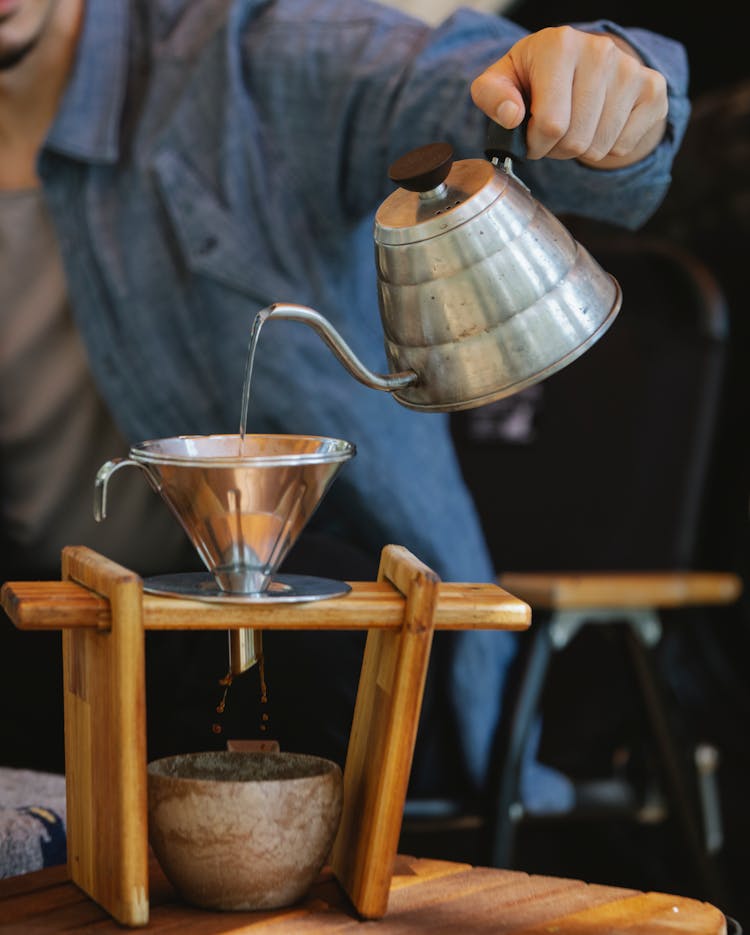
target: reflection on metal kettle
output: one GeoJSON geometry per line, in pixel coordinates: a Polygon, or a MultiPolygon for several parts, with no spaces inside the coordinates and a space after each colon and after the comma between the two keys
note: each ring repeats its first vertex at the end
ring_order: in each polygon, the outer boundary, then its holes
{"type": "Polygon", "coordinates": [[[389,374],[370,372],[325,317],[304,305],[277,303],[262,311],[265,317],[302,321],[315,329],[352,376],[371,388],[387,391],[408,408],[425,411],[451,411],[481,406],[541,381],[577,358],[606,331],[622,305],[620,286],[513,174],[512,164],[519,137],[496,126],[488,138],[487,158],[455,161],[448,143],[433,143],[406,154],[391,166],[390,177],[399,187],[382,203],[376,215],[374,233],[380,310],[389,374]]]}

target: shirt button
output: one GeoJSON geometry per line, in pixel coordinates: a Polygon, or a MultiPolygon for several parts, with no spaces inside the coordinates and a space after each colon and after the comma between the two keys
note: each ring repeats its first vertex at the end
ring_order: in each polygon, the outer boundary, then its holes
{"type": "Polygon", "coordinates": [[[218,240],[214,235],[209,235],[199,244],[198,251],[199,255],[205,256],[213,252],[218,245],[218,240]]]}

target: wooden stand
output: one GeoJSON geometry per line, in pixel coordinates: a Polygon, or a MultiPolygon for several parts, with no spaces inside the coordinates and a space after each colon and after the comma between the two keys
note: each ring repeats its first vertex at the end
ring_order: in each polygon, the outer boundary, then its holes
{"type": "Polygon", "coordinates": [[[64,549],[62,582],[8,582],[2,588],[2,607],[20,629],[63,629],[63,648],[67,793],[68,869],[73,880],[118,921],[129,926],[146,925],[149,919],[145,669],[145,629],[227,629],[244,626],[259,629],[368,629],[368,634],[344,773],[344,807],[332,858],[333,872],[362,918],[379,918],[386,912],[433,633],[437,629],[491,628],[522,630],[530,624],[530,607],[493,584],[446,584],[401,546],[384,548],[377,582],[353,582],[350,594],[332,600],[293,604],[215,604],[144,594],[141,577],[84,547],[64,549]]]}

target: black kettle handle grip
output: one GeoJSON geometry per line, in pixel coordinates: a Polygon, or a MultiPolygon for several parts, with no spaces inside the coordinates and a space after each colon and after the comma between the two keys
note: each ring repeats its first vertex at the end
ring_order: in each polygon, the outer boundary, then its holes
{"type": "Polygon", "coordinates": [[[527,157],[526,140],[526,129],[528,121],[528,114],[516,128],[510,130],[491,120],[489,122],[485,143],[485,157],[490,160],[496,159],[503,160],[508,157],[517,162],[523,162],[527,157]]]}

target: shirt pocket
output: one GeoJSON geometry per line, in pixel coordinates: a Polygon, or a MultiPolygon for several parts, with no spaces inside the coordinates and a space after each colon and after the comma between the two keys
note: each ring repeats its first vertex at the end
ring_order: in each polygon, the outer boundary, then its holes
{"type": "Polygon", "coordinates": [[[262,305],[286,299],[290,289],[289,276],[280,271],[273,255],[265,247],[257,229],[220,202],[217,196],[179,155],[166,151],[157,155],[154,165],[160,193],[188,267],[193,272],[213,279],[256,300],[262,305]]]}

